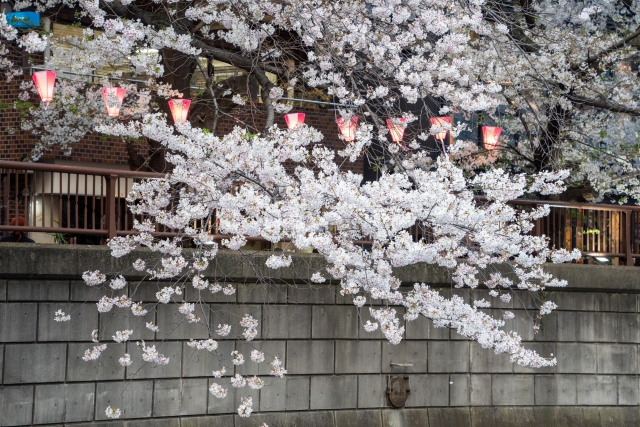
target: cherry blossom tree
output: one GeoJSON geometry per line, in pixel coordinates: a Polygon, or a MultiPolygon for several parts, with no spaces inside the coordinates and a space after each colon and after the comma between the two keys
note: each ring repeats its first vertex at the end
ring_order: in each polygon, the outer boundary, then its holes
{"type": "MultiPolygon", "coordinates": [[[[554,359],[525,348],[517,334],[508,331],[512,311],[497,319],[486,313],[493,303],[484,299],[468,304],[456,296],[448,299],[422,283],[406,290],[394,274],[395,268],[423,262],[451,269],[454,287],[489,287],[491,298],[509,301],[516,289],[536,293],[548,287],[567,285],[543,271],[544,262],[567,262],[581,254],[548,248],[546,238],[527,235],[535,220],[548,214],[548,207],[521,211],[506,202],[530,193],[544,197],[563,193],[566,184],[589,186],[598,194],[638,198],[638,82],[632,69],[638,44],[637,2],[389,0],[300,1],[244,0],[132,2],[128,0],[67,2],[23,0],[15,8],[33,7],[50,13],[70,7],[83,28],[83,37],[54,38],[40,31],[17,31],[0,15],[0,34],[30,53],[53,49],[47,67],[88,75],[112,66],[113,72],[98,84],[81,79],[59,80],[53,102],[31,108],[22,126],[43,135],[33,157],[57,145],[68,149],[88,131],[118,137],[132,144],[142,141],[160,152],[155,170],[169,171],[165,178],[138,183],[128,198],[132,212],[147,219],[135,224],[138,234],[109,241],[113,256],[120,257],[139,247],[148,247],[157,258],[154,262],[139,260],[132,266],[150,278],[176,281],[157,293],[158,304],[174,304],[187,322],[207,324],[212,338],[191,343],[198,350],[216,352],[216,336],[227,336],[239,326],[243,340],[254,339],[258,321],[247,315],[235,325],[213,325],[181,297],[183,286],[192,286],[200,292],[235,292],[201,275],[220,249],[240,251],[250,238],[258,237],[274,243],[288,240],[299,250],[315,249],[329,265],[311,276],[312,283],[335,279],[357,307],[368,308],[373,319],[364,325],[367,331],[381,330],[392,345],[400,342],[404,332],[397,309],[402,308],[406,322],[424,315],[437,327],[448,327],[523,366],[540,367],[556,364],[554,359]],[[333,97],[343,107],[341,118],[360,117],[354,136],[337,153],[322,145],[323,134],[307,125],[284,130],[274,125],[274,116],[292,109],[284,95],[315,88],[333,97]],[[469,127],[465,120],[430,125],[430,118],[452,114],[497,123],[505,130],[499,150],[488,150],[460,136],[469,127]],[[264,124],[243,123],[227,134],[218,134],[217,122],[236,104],[264,114],[264,124]],[[174,124],[167,116],[166,98],[192,99],[202,115],[192,114],[191,122],[174,124]],[[127,90],[119,119],[107,117],[101,96],[102,87],[117,85],[127,90]],[[222,61],[245,71],[247,77],[217,86],[206,64],[208,60],[222,61]],[[362,176],[339,167],[365,158],[379,170],[379,179],[364,183],[362,176]],[[178,231],[178,238],[160,239],[153,234],[159,224],[178,231]],[[435,134],[450,132],[456,142],[433,144],[435,134]],[[203,92],[195,95],[190,88],[195,74],[204,82],[203,92]],[[214,220],[223,239],[215,240],[207,226],[214,220]],[[196,252],[183,253],[184,241],[195,243],[196,252]],[[422,232],[417,240],[406,230],[415,225],[422,232]],[[387,302],[384,308],[372,308],[372,298],[387,302]],[[403,141],[389,142],[400,129],[405,133],[403,141]],[[131,73],[117,69],[126,60],[131,73]],[[371,240],[370,251],[357,243],[371,240]]],[[[129,297],[116,295],[127,283],[120,275],[110,279],[99,272],[86,272],[87,285],[103,287],[107,293],[98,304],[98,311],[129,310],[143,321],[149,309],[129,297]]],[[[121,362],[126,367],[134,356],[156,365],[170,362],[154,347],[142,343],[139,355],[122,354],[121,362]]],[[[132,332],[125,330],[100,338],[86,360],[97,359],[109,341],[126,342],[132,332]]],[[[291,255],[274,252],[265,265],[274,270],[291,265],[291,255]]],[[[236,375],[230,379],[232,387],[261,387],[263,380],[236,375]]],[[[538,297],[539,316],[532,320],[532,328],[557,306],[538,297]]],[[[223,399],[227,392],[221,381],[211,386],[212,395],[223,399]]],[[[270,361],[275,377],[287,373],[278,358],[270,361]]],[[[247,397],[237,411],[242,416],[251,414],[252,401],[247,397]]],[[[34,87],[22,82],[23,100],[31,98],[34,87]]],[[[10,77],[18,73],[5,58],[1,64],[10,77]]],[[[245,355],[233,354],[234,364],[242,365],[245,355]]],[[[117,418],[121,410],[109,407],[106,414],[117,418]]],[[[56,321],[69,321],[69,315],[58,311],[56,321]]],[[[258,351],[250,360],[266,360],[258,351]]],[[[217,379],[226,373],[214,370],[217,379]]]]}

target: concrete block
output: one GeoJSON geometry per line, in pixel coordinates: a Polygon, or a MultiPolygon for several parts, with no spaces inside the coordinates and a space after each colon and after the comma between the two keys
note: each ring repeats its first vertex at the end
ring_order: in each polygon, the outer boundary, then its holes
{"type": "Polygon", "coordinates": [[[638,407],[600,407],[599,410],[601,425],[603,427],[635,426],[640,425],[640,415],[638,407]]]}
{"type": "Polygon", "coordinates": [[[471,427],[471,422],[470,413],[468,408],[430,408],[428,412],[429,427],[447,427],[451,426],[462,427],[471,427]]]}
{"type": "Polygon", "coordinates": [[[171,417],[189,415],[199,415],[207,413],[207,404],[208,386],[207,379],[192,379],[156,380],[154,384],[153,401],[153,417],[171,417]]]}
{"type": "Polygon", "coordinates": [[[4,345],[0,345],[0,384],[4,383],[3,382],[3,376],[4,356],[4,345]]]}
{"type": "MultiPolygon", "coordinates": [[[[243,328],[238,324],[245,315],[250,315],[260,323],[262,316],[262,307],[258,305],[223,305],[217,304],[215,305],[211,305],[209,320],[212,330],[215,330],[219,324],[229,324],[232,328],[232,334],[242,335],[243,328]]],[[[255,339],[261,339],[261,326],[259,325],[257,334],[255,339]]]]}
{"type": "Polygon", "coordinates": [[[540,407],[536,406],[533,409],[536,426],[551,426],[556,424],[557,416],[557,411],[558,407],[540,407]]]}
{"type": "Polygon", "coordinates": [[[382,418],[380,410],[350,410],[346,411],[335,411],[335,425],[342,427],[359,427],[363,426],[372,427],[382,427],[382,418]]]}
{"type": "Polygon", "coordinates": [[[310,395],[310,410],[323,409],[348,409],[357,407],[357,376],[353,375],[344,375],[342,376],[315,376],[311,377],[310,395]]]}
{"type": "Polygon", "coordinates": [[[530,427],[537,427],[540,425],[536,423],[535,416],[533,408],[515,407],[499,407],[494,409],[495,417],[495,426],[507,426],[530,427]]]}
{"type": "Polygon", "coordinates": [[[84,361],[82,358],[86,350],[93,348],[97,344],[91,343],[70,343],[68,348],[67,373],[67,381],[91,381],[120,380],[124,379],[125,369],[119,364],[118,359],[123,356],[126,351],[123,345],[110,344],[97,360],[91,361],[84,361]]]}
{"type": "Polygon", "coordinates": [[[549,406],[567,406],[576,405],[577,401],[577,377],[574,375],[560,375],[539,375],[535,376],[535,404],[549,406]]]}
{"type": "Polygon", "coordinates": [[[453,374],[449,376],[449,398],[450,400],[449,405],[454,407],[459,406],[470,406],[470,394],[471,380],[469,374],[453,374]]]}
{"type": "MultiPolygon", "coordinates": [[[[534,342],[532,343],[525,343],[524,347],[531,350],[536,351],[537,354],[543,357],[549,358],[556,357],[557,355],[555,342],[534,342]]],[[[513,372],[518,373],[537,374],[552,373],[556,373],[556,366],[545,367],[541,368],[533,368],[520,366],[516,363],[513,363],[513,372]]]]}
{"type": "Polygon", "coordinates": [[[618,313],[618,343],[640,343],[640,324],[639,319],[640,315],[634,314],[618,313]]]}
{"type": "Polygon", "coordinates": [[[356,307],[342,306],[312,306],[312,339],[330,338],[349,339],[354,339],[358,337],[358,316],[356,307]]]}
{"type": "MultiPolygon", "coordinates": [[[[38,313],[38,309],[37,304],[25,303],[13,303],[11,304],[0,304],[0,342],[32,342],[36,340],[38,313]]],[[[54,323],[53,316],[50,321],[54,323]]]]}
{"type": "Polygon", "coordinates": [[[604,294],[599,294],[591,292],[576,292],[558,291],[553,293],[549,299],[557,304],[559,310],[566,311],[583,311],[594,312],[598,310],[598,304],[599,296],[604,294]]]}
{"type": "Polygon", "coordinates": [[[596,328],[596,342],[617,342],[619,338],[618,327],[618,313],[610,313],[606,312],[604,313],[595,313],[596,328]]]}
{"type": "MultiPolygon", "coordinates": [[[[240,417],[237,415],[234,416],[235,422],[235,427],[253,427],[260,426],[265,424],[271,426],[283,426],[286,422],[286,413],[256,414],[252,413],[250,417],[240,417]]],[[[254,408],[255,406],[255,400],[254,402],[254,408]]]]}
{"type": "Polygon", "coordinates": [[[180,420],[177,418],[170,419],[154,419],[144,420],[124,421],[124,427],[180,427],[180,420]]]}
{"type": "Polygon", "coordinates": [[[337,291],[335,287],[324,284],[300,284],[296,285],[289,285],[287,292],[287,302],[295,304],[334,304],[335,302],[337,291]]]}
{"type": "Polygon", "coordinates": [[[639,379],[637,376],[633,376],[619,375],[618,378],[618,405],[640,405],[640,398],[639,379]]]}
{"type": "Polygon", "coordinates": [[[2,302],[6,301],[7,297],[7,281],[5,280],[0,280],[0,302],[2,302]]]}
{"type": "Polygon", "coordinates": [[[388,406],[386,391],[387,385],[387,375],[358,375],[358,408],[379,408],[388,406]]]}
{"type": "Polygon", "coordinates": [[[99,318],[99,336],[101,340],[111,340],[116,331],[129,330],[133,330],[130,341],[142,340],[149,341],[155,339],[155,333],[146,327],[146,323],[151,321],[157,324],[155,309],[149,305],[145,307],[149,312],[146,316],[142,317],[134,316],[130,310],[126,310],[119,309],[116,311],[115,309],[107,313],[100,313],[99,318]]]}
{"type": "Polygon", "coordinates": [[[406,339],[423,339],[444,340],[448,340],[449,336],[449,328],[439,327],[441,328],[435,328],[432,321],[423,316],[419,316],[418,318],[412,321],[405,321],[406,335],[406,339]]]}
{"type": "Polygon", "coordinates": [[[259,407],[259,412],[265,412],[284,411],[286,406],[287,386],[288,378],[279,378],[270,376],[264,378],[265,386],[261,389],[259,402],[254,402],[254,405],[259,407]]]}
{"type": "Polygon", "coordinates": [[[164,365],[157,365],[151,362],[145,362],[140,356],[142,349],[134,343],[128,343],[127,347],[128,353],[132,355],[132,364],[126,370],[126,379],[133,379],[162,378],[177,378],[181,376],[182,348],[183,343],[177,342],[166,341],[164,342],[146,342],[147,346],[155,345],[158,352],[159,353],[170,359],[168,364],[164,365]]]}
{"type": "Polygon", "coordinates": [[[271,370],[270,362],[277,356],[284,363],[286,354],[286,341],[238,341],[236,344],[236,350],[243,354],[245,359],[245,363],[237,368],[237,372],[243,375],[269,375],[271,370]],[[265,355],[265,361],[261,363],[253,362],[250,358],[251,350],[257,350],[262,351],[265,355]]]}
{"type": "Polygon", "coordinates": [[[262,330],[264,339],[308,339],[311,335],[311,307],[302,305],[267,305],[263,307],[262,330]]]}
{"type": "Polygon", "coordinates": [[[406,404],[407,407],[418,407],[431,406],[440,407],[449,406],[449,375],[443,374],[433,374],[429,375],[410,375],[409,382],[411,393],[406,404]]]}
{"type": "Polygon", "coordinates": [[[379,373],[381,365],[381,346],[385,345],[379,341],[336,341],[335,350],[335,374],[346,373],[379,373]],[[366,363],[361,362],[366,359],[366,363]]]}
{"type": "Polygon", "coordinates": [[[633,344],[597,344],[597,372],[607,374],[636,374],[638,365],[637,346],[633,344]]]}
{"type": "Polygon", "coordinates": [[[557,312],[558,322],[558,341],[596,342],[596,324],[595,313],[591,312],[566,312],[561,311],[557,312]]]}
{"type": "MultiPolygon", "coordinates": [[[[188,346],[186,342],[183,345],[183,366],[182,377],[210,377],[213,370],[219,370],[225,368],[227,376],[235,374],[235,365],[233,365],[231,354],[235,349],[235,341],[218,341],[218,347],[215,351],[211,353],[205,350],[198,350],[188,346]]],[[[254,363],[249,360],[244,363],[254,363]]]]}
{"type": "Polygon", "coordinates": [[[224,415],[222,416],[212,416],[194,417],[180,418],[180,427],[226,427],[233,426],[234,421],[232,415],[224,415]]]}
{"type": "Polygon", "coordinates": [[[601,427],[598,408],[591,408],[587,407],[583,408],[579,407],[557,407],[557,425],[569,427],[601,427]]]}
{"type": "Polygon", "coordinates": [[[577,377],[577,404],[582,406],[617,405],[617,393],[618,389],[616,376],[610,375],[582,375],[577,377]]]}
{"type": "Polygon", "coordinates": [[[428,352],[427,341],[410,341],[404,340],[396,345],[391,344],[386,340],[382,342],[382,373],[427,373],[427,358],[428,352]],[[397,366],[399,365],[413,365],[411,366],[397,366]]]}
{"type": "Polygon", "coordinates": [[[287,347],[287,355],[285,367],[290,375],[299,374],[322,374],[333,373],[334,365],[334,341],[289,341],[287,347]]]}
{"type": "Polygon", "coordinates": [[[500,406],[512,405],[517,406],[530,405],[534,404],[534,375],[501,375],[497,374],[492,376],[492,401],[493,405],[500,406]]]}
{"type": "Polygon", "coordinates": [[[98,328],[98,312],[94,304],[67,303],[40,303],[39,308],[38,335],[38,341],[91,341],[92,337],[92,331],[98,328]],[[55,322],[54,320],[56,310],[61,310],[67,314],[71,315],[71,320],[66,322],[55,322]]]}
{"type": "Polygon", "coordinates": [[[286,414],[286,421],[284,425],[286,427],[330,427],[334,426],[334,411],[318,411],[316,412],[295,412],[286,414]]]}
{"type": "Polygon", "coordinates": [[[35,391],[34,424],[47,424],[69,422],[74,422],[91,421],[94,415],[95,391],[95,384],[91,383],[79,383],[77,384],[49,384],[36,386],[35,391]]]}
{"type": "Polygon", "coordinates": [[[128,381],[126,382],[114,382],[98,383],[96,390],[96,420],[103,420],[108,419],[105,414],[105,410],[109,405],[113,408],[119,408],[122,412],[121,419],[132,418],[147,418],[151,416],[153,400],[153,381],[128,381]]]}
{"type": "Polygon", "coordinates": [[[596,351],[596,344],[574,343],[556,343],[557,373],[596,373],[597,366],[596,351]]]}
{"type": "Polygon", "coordinates": [[[543,316],[539,323],[540,328],[536,334],[534,330],[534,340],[541,342],[554,342],[558,340],[558,319],[557,312],[553,312],[543,316]]]}
{"type": "MultiPolygon", "coordinates": [[[[535,334],[533,329],[534,323],[530,316],[530,313],[523,310],[513,310],[515,318],[505,321],[504,330],[517,332],[519,334],[523,341],[534,341],[535,334]]],[[[502,315],[502,312],[497,310],[493,310],[493,316],[499,319],[502,315]]]]}
{"type": "Polygon", "coordinates": [[[8,289],[7,300],[10,301],[69,301],[69,281],[51,280],[40,280],[9,280],[7,284],[8,289]]]}
{"type": "MultiPolygon", "coordinates": [[[[105,295],[105,290],[98,287],[93,287],[86,285],[84,281],[71,280],[69,283],[70,292],[69,293],[69,300],[73,302],[95,302],[99,301],[101,297],[105,295]]],[[[136,301],[140,301],[137,298],[136,301]]]]}
{"type": "Polygon", "coordinates": [[[470,342],[470,360],[471,372],[476,373],[508,373],[513,372],[513,363],[511,363],[509,355],[505,354],[495,354],[495,352],[489,349],[484,349],[476,342],[470,342]]]}
{"type": "Polygon", "coordinates": [[[0,426],[9,426],[32,425],[32,411],[34,399],[34,386],[17,386],[9,387],[5,386],[0,388],[0,426]]]}
{"type": "MultiPolygon", "coordinates": [[[[195,289],[189,280],[184,290],[185,300],[189,302],[222,303],[236,303],[238,299],[238,295],[240,290],[240,284],[236,283],[232,283],[237,292],[231,295],[226,295],[221,291],[214,293],[208,290],[201,290],[195,289]]],[[[146,299],[149,299],[151,293],[153,293],[152,299],[157,291],[153,288],[148,288],[150,289],[141,296],[146,299]]],[[[207,278],[211,284],[215,282],[215,280],[211,278],[207,278]]],[[[228,284],[220,282],[221,286],[225,286],[228,284]]]]}
{"type": "MultiPolygon", "coordinates": [[[[156,339],[161,340],[169,339],[173,340],[186,339],[206,339],[210,337],[209,329],[206,324],[206,318],[197,323],[190,323],[186,320],[185,315],[178,311],[179,304],[158,304],[156,308],[156,325],[160,328],[156,335],[156,339]]],[[[232,322],[223,322],[231,324],[232,330],[241,331],[238,323],[240,319],[236,320],[232,322]]],[[[210,324],[214,330],[218,322],[211,321],[210,324]]],[[[201,317],[203,316],[197,307],[195,313],[201,317]]],[[[141,326],[145,329],[144,322],[141,326]]],[[[145,319],[139,319],[140,322],[145,319]]]]}
{"type": "Polygon", "coordinates": [[[491,407],[469,407],[472,426],[475,427],[495,427],[495,408],[491,407]]]}
{"type": "Polygon", "coordinates": [[[487,406],[492,404],[492,376],[489,374],[472,374],[470,377],[470,400],[471,406],[487,406]]]}
{"type": "Polygon", "coordinates": [[[619,296],[618,297],[619,302],[619,306],[617,311],[620,313],[635,313],[637,306],[637,295],[631,294],[615,294],[619,296]]]}
{"type": "Polygon", "coordinates": [[[286,376],[286,388],[285,409],[288,411],[305,410],[309,410],[310,384],[310,377],[304,377],[286,376]]]}
{"type": "Polygon", "coordinates": [[[283,304],[287,302],[287,285],[281,285],[270,283],[249,283],[245,284],[237,284],[237,298],[239,304],[257,303],[260,304],[283,304]]]}
{"type": "Polygon", "coordinates": [[[402,410],[382,410],[382,423],[383,427],[428,427],[428,411],[426,408],[418,409],[411,409],[407,408],[402,410]]]}
{"type": "Polygon", "coordinates": [[[66,344],[16,344],[16,345],[5,345],[4,368],[4,384],[29,383],[61,382],[65,380],[66,344]]]}
{"type": "Polygon", "coordinates": [[[442,341],[433,341],[428,343],[428,372],[437,373],[435,372],[452,373],[462,372],[465,373],[469,372],[470,353],[469,346],[469,342],[457,341],[450,342],[442,341]]]}
{"type": "Polygon", "coordinates": [[[636,295],[630,294],[606,293],[597,293],[596,296],[598,303],[598,307],[597,311],[604,312],[604,311],[619,312],[625,312],[636,313],[636,295]]]}

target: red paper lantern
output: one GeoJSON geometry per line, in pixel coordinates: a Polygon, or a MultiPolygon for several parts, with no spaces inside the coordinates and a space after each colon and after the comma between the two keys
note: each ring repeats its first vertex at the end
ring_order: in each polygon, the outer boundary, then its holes
{"type": "Polygon", "coordinates": [[[340,133],[345,141],[350,142],[354,141],[356,136],[356,131],[358,120],[358,116],[352,116],[347,122],[341,117],[336,120],[340,133]]]}
{"type": "MultiPolygon", "coordinates": [[[[443,116],[445,117],[434,117],[430,118],[430,122],[432,126],[444,127],[443,125],[446,123],[450,125],[452,119],[448,116],[443,116]]],[[[440,132],[435,135],[435,139],[441,142],[443,142],[446,137],[447,133],[447,131],[443,131],[445,132],[440,132]]]]}
{"type": "Polygon", "coordinates": [[[48,105],[53,98],[54,88],[55,84],[56,72],[46,70],[44,71],[35,72],[32,76],[35,85],[41,99],[44,102],[48,105]]]}
{"type": "Polygon", "coordinates": [[[386,120],[392,141],[398,143],[402,142],[406,126],[406,118],[399,118],[395,119],[388,119],[386,120]]]}
{"type": "Polygon", "coordinates": [[[499,143],[499,137],[503,129],[499,127],[489,126],[482,126],[482,130],[483,138],[484,148],[488,150],[493,150],[497,148],[499,143]]]}
{"type": "Polygon", "coordinates": [[[303,125],[304,123],[305,118],[305,114],[303,113],[291,113],[285,115],[285,120],[289,129],[293,130],[303,125]]]}
{"type": "Polygon", "coordinates": [[[190,100],[182,99],[171,99],[168,103],[175,124],[176,123],[185,124],[187,119],[188,114],[191,102],[190,100]]]}
{"type": "Polygon", "coordinates": [[[105,87],[102,91],[102,96],[107,110],[107,114],[112,117],[116,117],[119,115],[123,100],[126,94],[126,90],[122,88],[110,87],[105,87]]]}

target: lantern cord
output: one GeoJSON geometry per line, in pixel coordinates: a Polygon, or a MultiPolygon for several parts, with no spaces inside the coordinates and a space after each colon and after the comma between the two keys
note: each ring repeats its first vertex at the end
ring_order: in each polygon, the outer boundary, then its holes
{"type": "MultiPolygon", "coordinates": [[[[281,100],[296,102],[301,102],[314,104],[327,105],[348,109],[356,109],[356,107],[349,105],[331,102],[293,98],[282,97],[281,100]]],[[[63,71],[61,70],[57,77],[60,78],[65,78],[63,74],[68,74],[77,76],[86,77],[115,80],[123,80],[122,78],[93,74],[83,74],[70,71],[63,71]]],[[[29,66],[22,69],[35,70],[49,70],[49,68],[41,66],[29,66]]],[[[146,80],[132,79],[126,79],[127,81],[137,83],[146,83],[146,80]]],[[[203,90],[204,88],[196,86],[191,86],[190,89],[203,90]]],[[[262,97],[259,93],[257,97],[262,97]]]]}

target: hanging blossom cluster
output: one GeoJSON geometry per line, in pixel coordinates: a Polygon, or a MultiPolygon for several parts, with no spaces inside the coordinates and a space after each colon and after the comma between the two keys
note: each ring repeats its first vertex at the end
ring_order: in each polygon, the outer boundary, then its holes
{"type": "MultiPolygon", "coordinates": [[[[501,289],[491,296],[503,300],[514,289],[538,291],[547,287],[567,285],[545,272],[541,267],[546,261],[565,262],[578,258],[580,253],[549,249],[544,237],[528,236],[534,221],[548,213],[548,207],[522,212],[506,202],[538,187],[550,193],[561,191],[566,172],[547,173],[526,177],[497,169],[469,178],[446,157],[438,158],[434,166],[413,168],[403,173],[384,173],[378,181],[362,184],[360,176],[340,170],[333,152],[315,143],[321,138],[317,131],[306,126],[291,131],[274,128],[265,137],[248,135],[239,129],[221,138],[187,125],[179,126],[177,135],[160,115],[147,115],[141,124],[129,124],[127,132],[163,140],[172,153],[168,158],[174,165],[173,173],[165,179],[148,181],[136,185],[129,199],[135,213],[151,216],[156,223],[181,228],[200,239],[203,233],[192,228],[193,221],[208,221],[216,209],[220,232],[235,237],[222,242],[228,249],[237,249],[246,242],[245,236],[260,236],[275,243],[288,238],[299,249],[315,248],[330,264],[325,273],[340,281],[343,295],[351,295],[356,306],[363,307],[370,298],[386,300],[390,305],[405,307],[404,320],[411,321],[421,315],[433,320],[436,326],[452,328],[498,353],[508,353],[513,361],[528,366],[545,366],[556,362],[523,348],[517,335],[503,331],[505,318],[494,319],[479,309],[492,307],[492,301],[481,300],[471,305],[457,298],[447,300],[431,290],[402,292],[399,279],[392,274],[395,267],[424,262],[452,269],[452,278],[456,286],[476,288],[481,285],[501,289]],[[182,193],[178,207],[173,210],[166,209],[169,189],[178,184],[188,186],[191,191],[182,193]],[[415,241],[406,230],[417,223],[434,238],[415,241]],[[501,265],[511,268],[509,274],[492,273],[487,279],[481,272],[501,265]],[[353,241],[373,240],[372,251],[362,251],[353,241]],[[283,165],[289,160],[300,165],[292,173],[283,165]],[[489,201],[480,203],[473,196],[480,190],[489,201]]],[[[162,256],[157,269],[163,270],[169,264],[196,271],[203,258],[215,259],[218,244],[206,244],[190,264],[186,261],[176,240],[155,240],[147,231],[137,235],[113,239],[109,244],[115,255],[143,245],[162,256]]],[[[401,341],[404,330],[395,308],[370,309],[374,321],[367,322],[365,330],[373,331],[379,328],[393,345],[401,341]]],[[[245,340],[252,340],[257,335],[256,320],[246,315],[240,322],[245,340]]],[[[275,269],[288,266],[290,261],[278,254],[268,258],[267,266],[275,269]]],[[[196,274],[192,285],[202,293],[213,286],[196,274]]],[[[176,289],[169,286],[158,294],[159,301],[164,304],[176,289]]],[[[217,334],[225,337],[230,331],[229,325],[218,325],[217,334]]],[[[541,315],[550,313],[554,305],[541,305],[541,315]]],[[[244,364],[244,358],[236,354],[233,360],[236,365],[244,364]]],[[[282,371],[276,362],[272,374],[277,375],[282,371]]],[[[176,269],[173,273],[177,277],[184,270],[176,269]]],[[[243,384],[242,378],[236,378],[235,385],[243,384]]],[[[152,269],[147,269],[151,277],[157,273],[152,269]]]]}
{"type": "MultiPolygon", "coordinates": [[[[87,285],[93,287],[102,285],[101,289],[111,292],[114,296],[105,295],[96,303],[99,312],[103,312],[120,309],[125,316],[130,309],[135,318],[140,317],[143,324],[149,311],[143,302],[132,303],[132,299],[123,295],[119,297],[114,294],[126,287],[127,282],[122,275],[118,275],[107,281],[107,276],[95,271],[83,273],[83,277],[87,285]]],[[[162,289],[156,293],[157,304],[176,304],[178,314],[183,316],[185,323],[205,324],[200,316],[195,315],[196,304],[182,300],[171,301],[176,298],[183,298],[182,286],[170,286],[162,289]]],[[[149,363],[155,365],[168,365],[171,359],[160,352],[161,343],[149,344],[143,340],[136,343],[139,350],[137,354],[123,353],[118,362],[124,368],[132,366],[137,358],[140,363],[149,363]]],[[[236,373],[227,378],[230,386],[240,389],[247,387],[254,390],[261,390],[266,383],[258,375],[246,376],[241,373],[246,362],[245,355],[235,349],[231,354],[232,362],[236,369],[236,373]]],[[[246,341],[251,341],[258,333],[259,322],[251,314],[245,314],[238,322],[238,335],[246,341]]],[[[218,348],[220,344],[214,338],[198,340],[191,340],[186,344],[195,351],[206,351],[216,358],[220,357],[218,348]]],[[[87,349],[83,357],[84,361],[90,362],[98,360],[107,347],[107,343],[101,342],[98,330],[93,330],[91,337],[92,341],[98,344],[91,349],[87,349]]],[[[205,292],[209,294],[220,292],[223,288],[218,282],[211,283],[199,275],[195,275],[191,281],[193,288],[199,292],[205,292]]],[[[110,338],[115,343],[124,344],[132,338],[135,329],[116,330],[110,338]]],[[[282,378],[286,373],[283,363],[275,356],[270,362],[270,375],[282,378]]],[[[210,391],[213,396],[221,399],[227,397],[227,392],[222,383],[214,382],[210,387],[210,391]]],[[[254,349],[247,356],[251,364],[265,363],[266,357],[264,352],[254,349]]],[[[252,411],[252,403],[250,398],[243,398],[237,412],[241,416],[249,416],[252,411]]],[[[232,326],[228,324],[221,325],[215,330],[210,330],[211,334],[216,334],[225,337],[231,334],[232,326]]],[[[121,414],[121,409],[109,407],[105,410],[109,418],[118,418],[121,414]]],[[[212,372],[213,378],[223,379],[228,372],[222,367],[212,372]]],[[[70,316],[59,310],[55,314],[55,321],[68,321],[70,316]]],[[[147,321],[145,327],[155,333],[161,330],[153,321],[147,321]]],[[[223,287],[231,294],[236,293],[233,285],[227,284],[223,287]]],[[[193,262],[202,265],[202,259],[197,259],[193,262]]],[[[177,253],[174,248],[169,253],[177,253]]],[[[140,265],[140,259],[135,262],[140,265]]]]}

